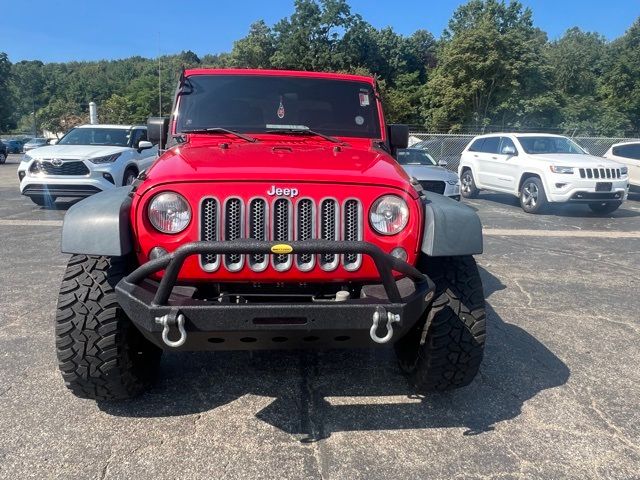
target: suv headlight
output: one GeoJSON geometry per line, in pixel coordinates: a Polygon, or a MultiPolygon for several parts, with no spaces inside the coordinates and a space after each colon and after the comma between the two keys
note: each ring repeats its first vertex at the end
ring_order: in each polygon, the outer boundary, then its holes
{"type": "Polygon", "coordinates": [[[628,173],[628,167],[624,166],[625,167],[621,167],[621,175],[627,175],[628,173]]]}
{"type": "Polygon", "coordinates": [[[148,207],[148,216],[151,223],[159,232],[170,234],[175,234],[184,230],[188,225],[191,219],[191,210],[189,205],[185,198],[174,192],[163,192],[154,196],[148,207]]]}
{"type": "Polygon", "coordinates": [[[372,205],[370,210],[369,217],[372,228],[377,232],[383,235],[393,235],[398,233],[404,229],[408,222],[409,216],[409,209],[406,202],[400,197],[393,195],[384,195],[376,200],[372,205]]]}
{"type": "Polygon", "coordinates": [[[105,156],[100,157],[90,158],[87,160],[94,164],[99,164],[112,163],[116,161],[122,153],[116,153],[116,154],[105,156]]]}
{"type": "Polygon", "coordinates": [[[562,174],[573,174],[574,172],[574,167],[560,166],[556,166],[552,165],[551,164],[550,169],[553,173],[562,174]]]}

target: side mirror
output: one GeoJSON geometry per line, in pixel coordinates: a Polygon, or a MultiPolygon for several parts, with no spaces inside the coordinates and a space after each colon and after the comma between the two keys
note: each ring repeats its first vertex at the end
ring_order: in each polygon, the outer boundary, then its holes
{"type": "Polygon", "coordinates": [[[147,123],[147,135],[148,141],[153,145],[157,144],[161,150],[165,148],[167,142],[168,136],[169,117],[149,117],[147,123]]]}
{"type": "Polygon", "coordinates": [[[391,124],[387,125],[388,133],[389,144],[393,153],[400,148],[407,148],[409,140],[409,129],[408,125],[396,124],[391,124]]]}
{"type": "Polygon", "coordinates": [[[438,161],[438,165],[442,167],[446,167],[448,164],[449,163],[445,160],[442,159],[438,161]]]}
{"type": "Polygon", "coordinates": [[[513,146],[509,145],[506,145],[502,150],[501,154],[506,155],[511,157],[513,156],[517,156],[517,154],[516,150],[513,146]]]}
{"type": "Polygon", "coordinates": [[[147,149],[153,148],[153,143],[149,141],[142,140],[138,142],[138,150],[141,151],[147,149]]]}
{"type": "Polygon", "coordinates": [[[57,139],[52,139],[48,140],[47,144],[50,145],[55,145],[59,142],[58,141],[57,139]]]}

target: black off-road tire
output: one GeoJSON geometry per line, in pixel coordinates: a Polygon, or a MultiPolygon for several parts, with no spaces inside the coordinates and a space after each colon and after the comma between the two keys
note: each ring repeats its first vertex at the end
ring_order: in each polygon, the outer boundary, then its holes
{"type": "Polygon", "coordinates": [[[589,207],[594,213],[603,214],[608,214],[613,212],[619,208],[622,204],[622,202],[602,202],[598,203],[589,203],[589,207]]]}
{"type": "Polygon", "coordinates": [[[135,328],[117,303],[114,287],[130,270],[128,259],[124,257],[113,257],[74,255],[69,262],[62,281],[58,301],[55,330],[58,365],[67,387],[78,397],[99,400],[120,400],[134,397],[142,393],[153,382],[158,367],[162,351],[143,337],[141,333],[135,328]]]}
{"type": "Polygon", "coordinates": [[[7,158],[7,154],[3,153],[0,153],[0,164],[4,164],[5,163],[7,158]]]}
{"type": "Polygon", "coordinates": [[[463,171],[460,179],[461,183],[461,190],[460,190],[462,197],[467,198],[475,198],[478,196],[479,190],[476,186],[474,178],[471,169],[468,168],[463,171]]]}
{"type": "Polygon", "coordinates": [[[525,179],[522,183],[519,196],[520,204],[521,208],[527,213],[535,214],[541,212],[545,207],[548,202],[547,199],[545,190],[541,180],[538,177],[532,176],[525,179]]]}
{"type": "Polygon", "coordinates": [[[407,375],[418,392],[443,391],[466,386],[473,380],[479,369],[483,356],[486,333],[485,304],[481,280],[475,261],[470,255],[462,257],[422,258],[419,266],[436,284],[435,300],[423,319],[404,337],[395,343],[395,349],[401,368],[407,375]]]}

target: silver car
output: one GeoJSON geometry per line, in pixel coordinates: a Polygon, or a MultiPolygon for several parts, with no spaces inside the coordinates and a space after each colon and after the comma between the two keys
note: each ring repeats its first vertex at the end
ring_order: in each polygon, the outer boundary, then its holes
{"type": "Polygon", "coordinates": [[[451,171],[445,168],[446,162],[442,161],[439,163],[429,154],[427,150],[415,148],[408,148],[397,150],[397,161],[411,177],[415,177],[425,190],[444,195],[460,201],[460,182],[457,173],[451,171]]]}

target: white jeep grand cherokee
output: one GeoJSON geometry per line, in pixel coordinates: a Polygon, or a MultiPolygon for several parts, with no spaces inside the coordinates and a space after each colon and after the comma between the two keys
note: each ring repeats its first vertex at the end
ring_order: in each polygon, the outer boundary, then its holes
{"type": "Polygon", "coordinates": [[[567,202],[586,203],[596,213],[609,213],[615,211],[627,197],[629,185],[627,167],[619,163],[589,154],[569,138],[557,135],[543,134],[519,134],[499,133],[475,137],[463,151],[459,167],[462,196],[468,198],[476,196],[479,190],[485,189],[519,196],[521,206],[525,212],[536,213],[548,202],[567,202]]]}
{"type": "Polygon", "coordinates": [[[34,149],[25,154],[18,168],[21,193],[40,206],[50,204],[58,197],[85,197],[113,187],[131,184],[140,172],[148,168],[157,156],[157,148],[147,141],[147,126],[115,125],[84,125],[72,129],[54,145],[34,149]]]}

